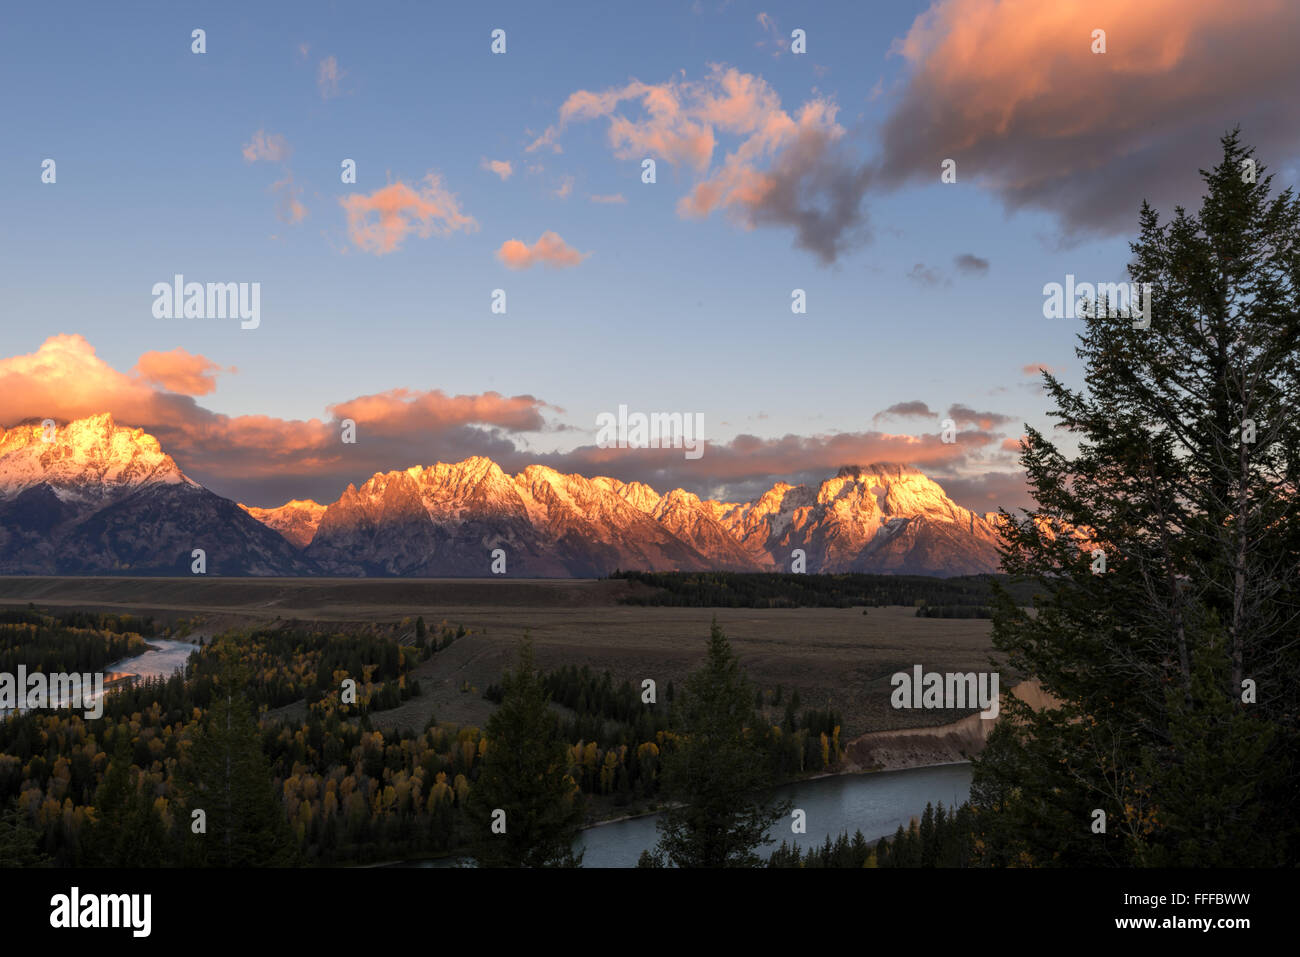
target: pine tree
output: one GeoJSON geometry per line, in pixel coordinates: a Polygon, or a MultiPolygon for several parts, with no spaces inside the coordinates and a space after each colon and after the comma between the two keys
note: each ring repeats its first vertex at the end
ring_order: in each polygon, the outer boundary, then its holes
{"type": "Polygon", "coordinates": [[[1001,721],[976,765],[975,788],[984,860],[1037,864],[1123,865],[1207,861],[1243,865],[1294,861],[1300,848],[1300,820],[1293,797],[1300,780],[1300,648],[1294,640],[1300,605],[1300,370],[1300,204],[1289,189],[1270,198],[1270,180],[1234,131],[1224,137],[1222,162],[1202,175],[1208,188],[1198,214],[1179,209],[1168,224],[1144,203],[1129,272],[1134,283],[1151,283],[1149,329],[1098,304],[1088,310],[1076,352],[1086,373],[1079,391],[1044,373],[1057,418],[1078,445],[1073,455],[1030,427],[1022,460],[1038,507],[1017,519],[1004,512],[1003,570],[1040,589],[1033,614],[998,595],[993,640],[1017,671],[1034,676],[1061,705],[1035,712],[1008,696],[1001,721]],[[1089,825],[1098,808],[1108,815],[1106,834],[1093,834],[1089,825]]]}
{"type": "Polygon", "coordinates": [[[29,826],[20,810],[15,806],[9,806],[0,816],[0,867],[7,868],[49,866],[53,860],[39,849],[40,833],[29,826]]]}
{"type": "Polygon", "coordinates": [[[678,867],[710,867],[761,866],[757,850],[767,839],[768,831],[777,820],[789,813],[790,801],[773,802],[762,790],[771,784],[769,762],[755,732],[759,722],[750,685],[715,618],[712,625],[705,664],[690,675],[681,698],[673,710],[679,735],[677,745],[664,756],[662,781],[669,797],[680,805],[668,808],[659,822],[660,837],[656,852],[678,867]]]}
{"type": "Polygon", "coordinates": [[[567,774],[567,750],[557,732],[555,715],[548,706],[549,699],[535,666],[532,643],[526,636],[519,644],[517,667],[502,678],[502,702],[486,724],[487,745],[478,779],[472,786],[466,808],[471,830],[469,839],[480,867],[547,867],[580,865],[581,853],[575,857],[571,848],[582,820],[582,806],[575,781],[567,774]]]}
{"type": "Polygon", "coordinates": [[[260,729],[247,700],[231,690],[233,680],[228,672],[218,686],[206,716],[206,722],[195,740],[188,768],[184,771],[177,823],[185,835],[187,860],[192,865],[225,867],[282,866],[293,863],[296,856],[293,837],[276,790],[269,763],[262,751],[260,729]],[[194,834],[192,811],[203,810],[206,832],[194,834]]]}

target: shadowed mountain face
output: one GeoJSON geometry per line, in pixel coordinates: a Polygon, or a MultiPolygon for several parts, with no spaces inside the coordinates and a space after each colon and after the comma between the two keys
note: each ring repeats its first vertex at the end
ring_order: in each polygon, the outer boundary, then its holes
{"type": "Polygon", "coordinates": [[[295,499],[274,510],[236,505],[189,480],[146,432],[117,426],[108,415],[62,425],[48,443],[40,426],[26,425],[0,433],[0,574],[191,574],[192,549],[205,550],[208,575],[484,576],[500,570],[514,577],[601,576],[615,569],[788,571],[801,550],[807,571],[958,575],[997,570],[996,532],[989,518],[953,504],[938,485],[912,467],[889,464],[849,467],[814,487],[779,483],[753,503],[707,501],[680,489],[661,494],[643,484],[563,474],[536,464],[511,477],[486,457],[378,474],[329,505],[295,499]]]}

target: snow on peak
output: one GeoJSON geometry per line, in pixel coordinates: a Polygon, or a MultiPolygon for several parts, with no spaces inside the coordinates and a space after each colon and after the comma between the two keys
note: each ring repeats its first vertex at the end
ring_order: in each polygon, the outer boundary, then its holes
{"type": "Polygon", "coordinates": [[[104,413],[46,427],[42,422],[26,422],[8,430],[0,429],[0,499],[11,498],[32,487],[47,483],[64,500],[102,501],[150,484],[194,484],[162,449],[157,439],[142,429],[117,425],[111,414],[104,413]]]}

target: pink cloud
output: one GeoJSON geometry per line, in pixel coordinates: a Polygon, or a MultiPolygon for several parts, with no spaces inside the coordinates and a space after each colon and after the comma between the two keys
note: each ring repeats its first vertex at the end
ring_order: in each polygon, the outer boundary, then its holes
{"type": "Polygon", "coordinates": [[[361,396],[328,406],[326,419],[290,420],[268,415],[226,416],[201,407],[192,396],[211,392],[211,376],[221,368],[206,358],[177,350],[142,355],[133,375],[121,373],[97,356],[92,345],[80,335],[61,335],[48,338],[35,353],[0,359],[0,427],[11,427],[25,420],[51,418],[62,421],[108,412],[121,424],[143,428],[154,434],[187,474],[218,492],[252,504],[275,505],[287,498],[308,496],[333,500],[348,482],[363,480],[375,472],[429,463],[439,457],[451,461],[478,454],[507,459],[516,450],[507,433],[545,429],[547,404],[528,396],[505,397],[495,392],[450,396],[439,390],[396,389],[376,395],[361,396]],[[351,446],[340,443],[340,420],[354,418],[363,441],[351,446]]]}
{"type": "Polygon", "coordinates": [[[253,134],[251,141],[243,146],[242,154],[246,162],[267,161],[284,163],[293,151],[282,134],[269,134],[260,129],[253,134]]]}
{"type": "Polygon", "coordinates": [[[423,187],[413,188],[400,181],[389,184],[368,195],[356,193],[340,199],[347,214],[350,240],[361,250],[383,255],[398,249],[409,234],[413,233],[424,239],[436,233],[445,236],[459,230],[470,232],[478,230],[477,221],[461,212],[457,198],[444,187],[439,175],[431,171],[426,175],[423,187]],[[370,213],[378,214],[377,222],[370,219],[370,213]]]}
{"type": "Polygon", "coordinates": [[[798,246],[810,250],[828,264],[862,238],[863,218],[861,208],[870,177],[867,165],[848,158],[842,145],[846,130],[836,121],[837,106],[821,96],[807,101],[792,115],[782,108],[779,95],[760,77],[715,64],[701,81],[674,78],[656,85],[636,81],[603,91],[578,90],[569,96],[560,108],[558,121],[527,147],[530,151],[548,146],[558,151],[560,138],[569,124],[604,118],[608,123],[608,142],[615,157],[626,160],[657,158],[695,173],[697,182],[676,206],[680,216],[701,218],[724,209],[743,227],[774,226],[794,229],[798,246]],[[740,140],[716,167],[714,156],[720,133],[740,140]]]}
{"type": "Polygon", "coordinates": [[[503,243],[497,252],[497,257],[510,269],[526,269],[538,264],[542,264],[554,268],[568,268],[580,264],[590,253],[580,253],[567,244],[557,233],[547,230],[531,247],[518,239],[511,239],[503,243]]]}
{"type": "Polygon", "coordinates": [[[216,387],[215,375],[226,371],[235,372],[233,366],[228,370],[204,356],[190,353],[179,347],[169,352],[149,351],[140,356],[132,372],[144,381],[174,393],[194,396],[210,394],[216,387]]]}
{"type": "Polygon", "coordinates": [[[975,182],[994,191],[1008,208],[1037,207],[1057,212],[1066,231],[1132,231],[1143,198],[1164,211],[1196,200],[1203,188],[1196,171],[1218,159],[1217,136],[1239,123],[1263,158],[1292,156],[1300,145],[1300,99],[1285,92],[1300,87],[1300,58],[1295,57],[1295,37],[1300,34],[1300,5],[1282,0],[1146,0],[1068,0],[1029,4],[1013,0],[939,0],[918,17],[893,49],[908,67],[898,102],[882,129],[881,182],[894,187],[908,181],[937,183],[944,158],[957,160],[959,181],[975,182]],[[1094,29],[1106,31],[1106,52],[1092,53],[1094,29]]]}
{"type": "Polygon", "coordinates": [[[299,198],[302,192],[301,187],[296,185],[292,173],[288,173],[286,177],[273,184],[271,188],[272,192],[277,195],[277,216],[283,221],[289,224],[296,224],[306,218],[308,211],[299,198]]]}
{"type": "Polygon", "coordinates": [[[133,375],[121,373],[97,356],[91,344],[77,334],[49,337],[35,353],[0,359],[0,428],[49,417],[61,421],[108,412],[121,424],[147,429],[190,476],[217,492],[251,505],[273,506],[293,497],[333,501],[349,482],[361,482],[378,472],[486,455],[511,472],[539,462],[566,471],[644,481],[660,489],[683,487],[705,496],[717,489],[769,486],[776,478],[821,479],[844,465],[891,461],[912,464],[927,471],[964,505],[991,507],[984,496],[1023,485],[1023,477],[1001,471],[963,479],[1000,438],[977,429],[959,433],[956,443],[945,443],[939,434],[901,435],[875,431],[766,438],[750,435],[708,444],[706,456],[696,462],[684,459],[680,449],[601,449],[593,445],[550,454],[532,453],[515,435],[567,427],[549,418],[564,411],[530,395],[449,395],[441,391],[398,388],[333,403],[322,418],[291,420],[269,415],[226,416],[200,406],[193,396],[208,394],[217,363],[182,350],[142,355],[133,375]],[[355,420],[359,442],[347,446],[339,440],[342,419],[355,420]]]}
{"type": "Polygon", "coordinates": [[[485,157],[481,159],[480,167],[497,175],[503,181],[507,180],[513,173],[513,167],[511,161],[489,160],[485,157]]]}

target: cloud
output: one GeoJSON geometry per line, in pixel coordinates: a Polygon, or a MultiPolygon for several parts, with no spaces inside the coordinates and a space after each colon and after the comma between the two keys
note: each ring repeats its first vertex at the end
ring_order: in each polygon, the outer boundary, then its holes
{"type": "Polygon", "coordinates": [[[144,381],[174,393],[195,396],[210,394],[216,387],[216,375],[225,371],[235,372],[234,368],[226,369],[204,356],[190,353],[179,347],[169,352],[149,351],[140,356],[132,373],[144,381]]]}
{"type": "Polygon", "coordinates": [[[499,176],[502,181],[507,180],[513,173],[513,167],[511,161],[493,160],[489,160],[485,157],[481,159],[480,167],[493,173],[499,176]]]}
{"type": "Polygon", "coordinates": [[[1034,501],[1024,472],[1017,471],[987,471],[982,473],[935,477],[950,498],[967,508],[979,513],[994,511],[1000,506],[1015,514],[1017,509],[1034,507],[1034,501]]]}
{"type": "Polygon", "coordinates": [[[574,177],[570,175],[564,177],[560,186],[554,191],[554,195],[562,199],[568,198],[572,191],[574,183],[574,177]]]}
{"type": "Polygon", "coordinates": [[[1016,421],[1013,417],[990,412],[979,412],[961,404],[953,404],[948,411],[948,416],[958,425],[976,425],[983,430],[987,430],[1016,421]]]}
{"type": "Polygon", "coordinates": [[[602,91],[578,90],[562,103],[557,121],[527,147],[530,152],[547,147],[559,152],[561,136],[570,123],[607,120],[607,141],[615,157],[631,161],[652,157],[694,174],[697,182],[678,202],[677,211],[683,218],[703,218],[722,210],[741,228],[770,227],[792,229],[797,247],[811,252],[828,265],[867,237],[863,200],[871,179],[871,168],[850,155],[845,143],[845,130],[836,120],[838,106],[820,95],[806,102],[792,115],[782,107],[779,95],[760,77],[716,64],[701,81],[674,78],[658,85],[635,81],[602,91]],[[736,146],[715,166],[714,156],[720,135],[737,138],[736,146]],[[639,115],[624,115],[624,106],[639,108],[639,115]]]}
{"type": "Polygon", "coordinates": [[[954,264],[959,271],[975,275],[986,275],[990,265],[988,260],[968,253],[963,253],[954,257],[954,264]]]}
{"type": "MultiPolygon", "coordinates": [[[[186,473],[214,491],[250,505],[273,506],[295,497],[333,502],[349,483],[360,483],[375,473],[485,455],[513,474],[534,462],[590,476],[609,475],[628,481],[644,481],[661,490],[680,486],[697,494],[749,498],[749,489],[766,490],[775,480],[820,481],[843,465],[892,461],[912,464],[935,476],[966,473],[1000,438],[980,429],[961,432],[956,443],[944,443],[937,434],[897,435],[879,431],[765,438],[749,435],[709,444],[702,460],[686,460],[679,449],[602,449],[593,445],[547,454],[532,453],[521,440],[529,433],[572,428],[552,418],[564,411],[531,395],[505,396],[492,391],[469,396],[400,387],[331,404],[322,418],[291,420],[268,415],[225,416],[200,406],[193,396],[210,392],[210,377],[220,370],[211,360],[179,350],[142,355],[133,376],[119,372],[98,357],[90,343],[76,334],[49,337],[35,353],[0,360],[0,428],[49,417],[62,421],[108,412],[121,424],[142,428],[155,435],[186,473]],[[360,441],[348,446],[340,441],[341,421],[354,419],[360,441]]],[[[960,494],[976,494],[983,486],[971,479],[960,494]]],[[[991,489],[1004,486],[989,473],[982,481],[991,489]]],[[[952,494],[949,480],[940,482],[952,494]]]]}
{"type": "Polygon", "coordinates": [[[756,42],[754,46],[758,49],[772,48],[772,57],[778,57],[789,45],[789,40],[783,35],[772,16],[764,12],[759,12],[756,18],[759,25],[765,34],[765,38],[756,42]]]}
{"type": "Polygon", "coordinates": [[[302,188],[296,185],[292,171],[288,167],[287,162],[293,151],[282,134],[268,134],[260,128],[243,148],[243,155],[246,162],[267,161],[281,163],[285,176],[271,185],[270,190],[276,197],[276,216],[284,222],[292,225],[301,222],[309,213],[301,200],[302,188]]]}
{"type": "Polygon", "coordinates": [[[942,159],[956,159],[959,178],[991,189],[1008,209],[1039,208],[1056,214],[1065,234],[1131,232],[1143,198],[1160,210],[1191,204],[1204,190],[1196,169],[1210,167],[1220,156],[1216,137],[1240,122],[1245,141],[1258,147],[1262,159],[1294,156],[1300,145],[1300,99],[1290,93],[1300,87],[1300,62],[1293,39],[1300,34],[1300,5],[1276,0],[1243,0],[1231,3],[1208,0],[1073,0],[1027,5],[1016,0],[939,0],[917,18],[893,50],[907,65],[897,104],[881,129],[880,185],[894,187],[910,182],[936,183],[942,159]],[[1094,28],[1106,30],[1107,52],[1091,53],[1094,28]]]}
{"type": "Polygon", "coordinates": [[[321,60],[318,66],[317,82],[323,101],[338,96],[340,92],[340,82],[345,73],[340,70],[335,56],[331,55],[321,60]]]}
{"type": "Polygon", "coordinates": [[[1029,363],[1022,367],[1022,372],[1027,375],[1039,378],[1042,372],[1046,371],[1050,373],[1060,372],[1059,368],[1055,368],[1043,363],[1029,363]]]}
{"type": "Polygon", "coordinates": [[[0,427],[11,427],[24,420],[50,418],[62,421],[108,412],[121,424],[147,429],[190,476],[219,493],[249,504],[273,506],[295,496],[333,501],[349,482],[363,481],[375,472],[483,454],[504,460],[516,452],[510,434],[545,429],[550,406],[530,396],[506,397],[494,392],[450,396],[439,390],[394,389],[380,394],[361,396],[329,406],[326,419],[290,420],[268,415],[225,416],[201,407],[192,396],[210,393],[210,376],[220,368],[204,357],[178,351],[142,355],[133,376],[118,372],[98,357],[90,343],[78,334],[49,337],[35,353],[0,360],[0,427]],[[353,446],[340,442],[341,419],[354,418],[361,441],[353,446]]]}
{"type": "Polygon", "coordinates": [[[1022,435],[1020,438],[1005,438],[1002,442],[999,447],[1003,451],[1017,453],[1021,452],[1021,444],[1027,437],[1022,435]]]}
{"type": "Polygon", "coordinates": [[[899,435],[876,431],[822,435],[795,435],[767,438],[744,434],[725,442],[706,442],[706,453],[697,461],[685,460],[680,449],[624,449],[584,446],[567,452],[529,456],[526,460],[585,475],[610,475],[625,481],[641,481],[662,490],[679,486],[697,494],[748,497],[755,489],[766,490],[777,478],[792,481],[819,481],[846,465],[899,462],[930,470],[954,470],[964,467],[972,455],[998,441],[996,436],[973,430],[959,433],[956,443],[945,443],[939,434],[899,435]]]}
{"type": "Polygon", "coordinates": [[[937,418],[937,413],[930,410],[927,404],[919,400],[913,400],[896,403],[876,414],[873,418],[873,422],[886,417],[918,417],[937,418]]]}
{"type": "Polygon", "coordinates": [[[349,237],[358,248],[376,255],[383,255],[398,249],[410,233],[425,239],[436,233],[445,236],[457,231],[475,232],[479,226],[473,218],[461,212],[457,198],[444,187],[440,175],[430,170],[421,185],[414,188],[399,180],[379,189],[368,195],[356,193],[341,198],[340,202],[347,213],[349,237]],[[378,214],[377,222],[370,219],[370,213],[378,214]]]}
{"type": "Polygon", "coordinates": [[[538,264],[542,264],[554,268],[568,268],[580,264],[590,253],[580,253],[568,245],[557,233],[548,230],[531,246],[517,239],[506,240],[498,250],[496,256],[510,269],[526,269],[538,264]]]}
{"type": "Polygon", "coordinates": [[[272,185],[271,190],[277,197],[277,216],[283,221],[289,224],[296,224],[306,218],[308,211],[299,198],[302,192],[301,188],[295,184],[293,175],[290,171],[285,177],[272,185]]]}
{"type": "Polygon", "coordinates": [[[921,263],[917,263],[906,273],[906,277],[926,287],[933,287],[941,285],[950,286],[952,282],[938,270],[921,263]]]}
{"type": "Polygon", "coordinates": [[[280,134],[267,134],[264,130],[260,129],[253,134],[251,141],[243,146],[242,153],[246,162],[267,161],[282,163],[286,161],[293,152],[284,136],[280,134]]]}
{"type": "Polygon", "coordinates": [[[589,194],[588,199],[591,203],[601,204],[626,204],[627,200],[621,193],[616,194],[607,194],[603,195],[597,194],[589,194]]]}

